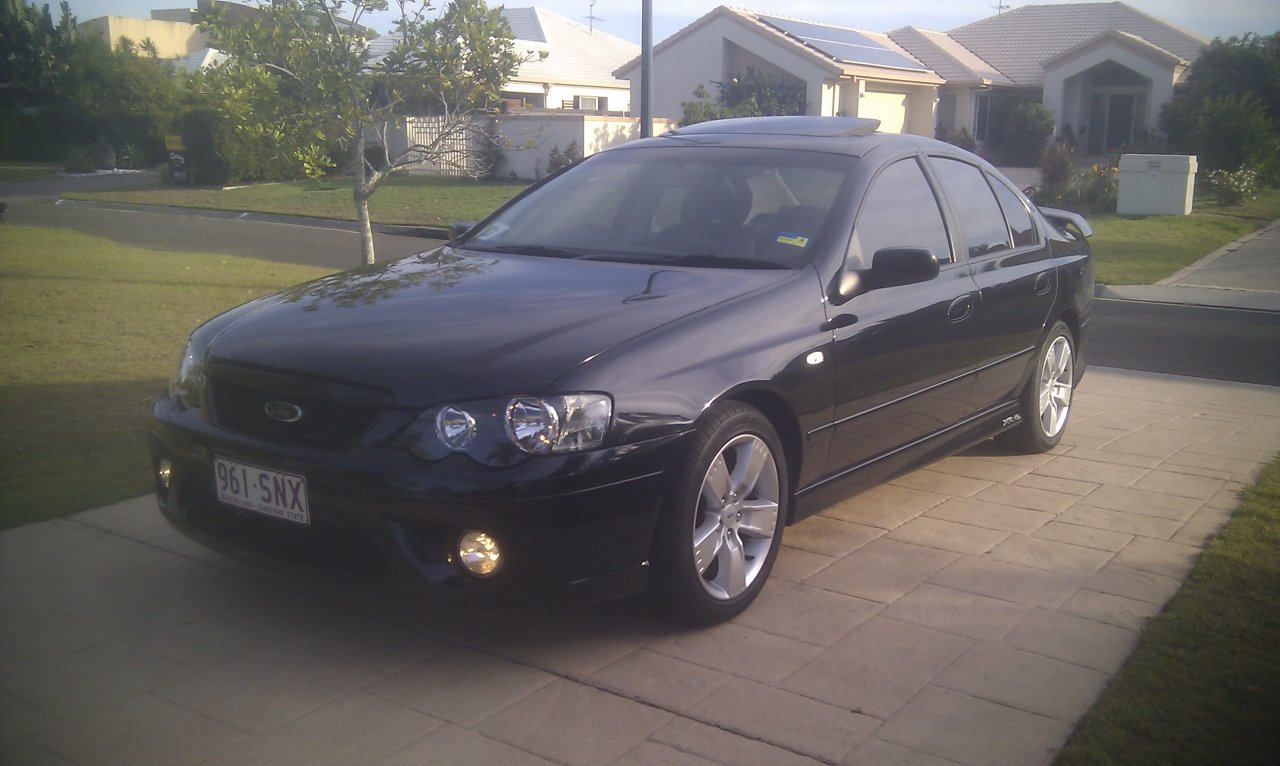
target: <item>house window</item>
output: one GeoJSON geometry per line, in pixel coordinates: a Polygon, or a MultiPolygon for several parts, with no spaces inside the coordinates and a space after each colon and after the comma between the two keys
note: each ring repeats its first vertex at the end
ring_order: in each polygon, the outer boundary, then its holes
{"type": "Polygon", "coordinates": [[[949,134],[956,129],[955,121],[956,115],[956,94],[944,94],[939,96],[937,104],[937,127],[940,133],[949,134]]]}
{"type": "Polygon", "coordinates": [[[986,141],[988,137],[990,100],[990,93],[985,92],[975,94],[975,109],[974,138],[978,141],[986,141]]]}
{"type": "Polygon", "coordinates": [[[605,105],[607,99],[596,96],[576,96],[574,99],[574,108],[579,110],[588,111],[600,111],[606,108],[605,105]]]}

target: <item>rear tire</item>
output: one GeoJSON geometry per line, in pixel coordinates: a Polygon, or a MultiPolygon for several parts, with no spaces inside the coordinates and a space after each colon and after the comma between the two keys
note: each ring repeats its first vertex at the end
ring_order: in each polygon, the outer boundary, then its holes
{"type": "Polygon", "coordinates": [[[1011,450],[1023,453],[1041,453],[1053,449],[1059,442],[1066,428],[1074,392],[1074,372],[1075,352],[1073,335],[1065,323],[1056,321],[1040,348],[1032,375],[1020,397],[1020,412],[1023,418],[1018,426],[997,436],[997,442],[1011,450]]]}
{"type": "Polygon", "coordinates": [[[789,488],[785,456],[775,430],[762,412],[735,401],[715,405],[700,421],[688,450],[673,472],[655,534],[649,598],[659,609],[684,622],[706,625],[722,622],[744,611],[761,591],[776,558],[788,510],[789,488]]]}

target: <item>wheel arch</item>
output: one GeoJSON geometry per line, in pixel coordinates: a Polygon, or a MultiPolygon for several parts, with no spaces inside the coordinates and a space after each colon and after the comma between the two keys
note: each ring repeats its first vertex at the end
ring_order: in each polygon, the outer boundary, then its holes
{"type": "Polygon", "coordinates": [[[794,517],[794,497],[796,480],[799,475],[803,441],[797,417],[785,399],[776,393],[763,388],[748,388],[732,392],[724,397],[721,401],[735,401],[752,407],[761,412],[770,422],[782,443],[787,470],[787,484],[786,492],[788,499],[787,524],[791,523],[794,517]]]}

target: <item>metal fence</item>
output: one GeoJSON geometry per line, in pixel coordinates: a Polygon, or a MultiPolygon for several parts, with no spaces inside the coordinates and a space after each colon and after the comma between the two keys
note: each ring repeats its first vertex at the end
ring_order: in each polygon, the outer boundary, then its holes
{"type": "Polygon", "coordinates": [[[478,124],[469,129],[462,128],[443,117],[424,116],[405,118],[405,147],[416,145],[432,145],[440,141],[439,163],[422,160],[408,167],[404,172],[413,175],[472,176],[478,175],[482,147],[483,133],[478,124]]]}

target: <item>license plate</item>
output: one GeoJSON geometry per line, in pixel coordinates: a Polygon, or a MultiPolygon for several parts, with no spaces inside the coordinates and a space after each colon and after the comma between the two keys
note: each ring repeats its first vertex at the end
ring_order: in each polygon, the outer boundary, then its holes
{"type": "Polygon", "coordinates": [[[214,483],[218,500],[233,506],[303,525],[309,525],[310,520],[305,478],[294,474],[271,470],[252,465],[214,457],[214,483]]]}

